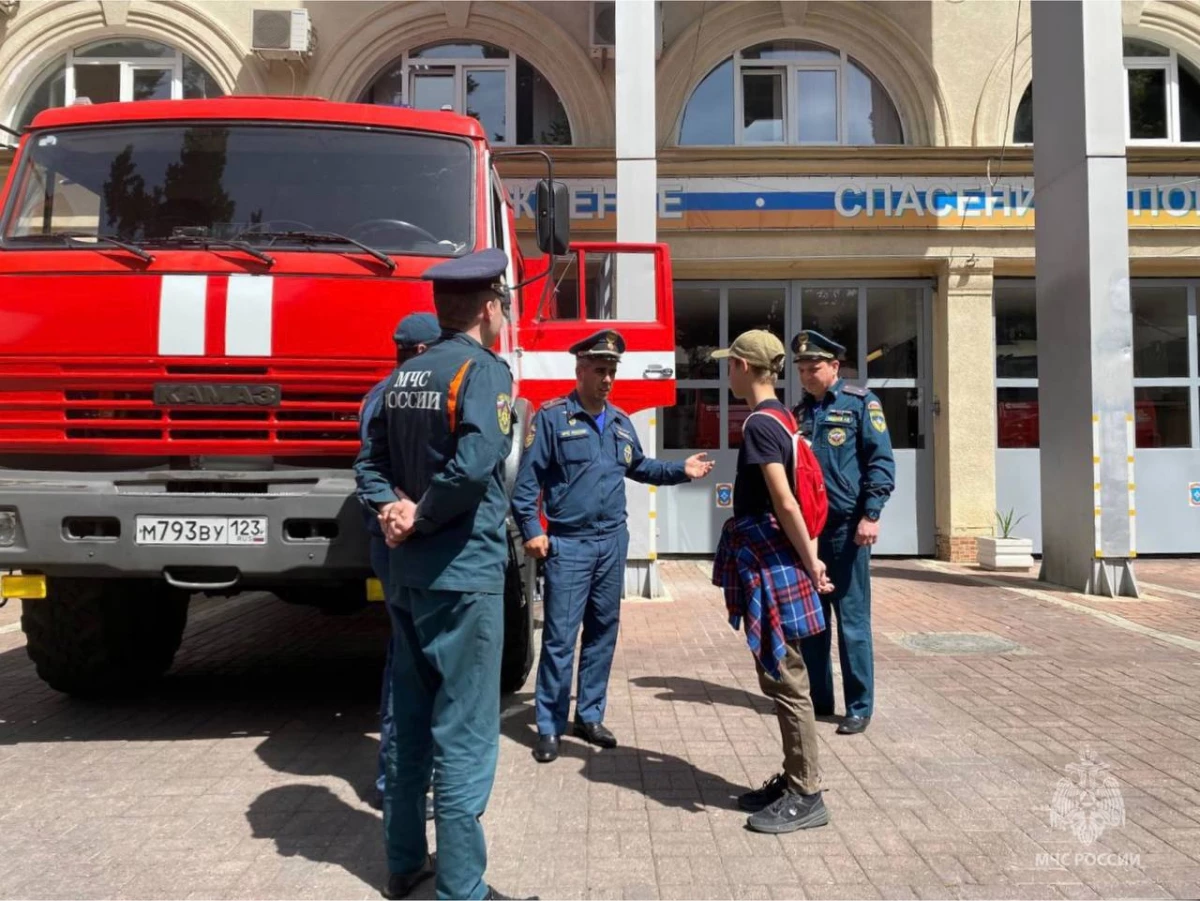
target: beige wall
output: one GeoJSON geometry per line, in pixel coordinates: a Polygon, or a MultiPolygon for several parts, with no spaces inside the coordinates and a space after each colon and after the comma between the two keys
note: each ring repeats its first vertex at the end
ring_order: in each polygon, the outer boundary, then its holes
{"type": "MultiPolygon", "coordinates": [[[[13,16],[0,19],[0,115],[7,121],[34,75],[71,46],[106,35],[133,34],[155,37],[181,47],[201,61],[227,90],[320,94],[352,100],[377,71],[404,49],[447,37],[487,38],[505,44],[537,65],[557,86],[583,144],[612,146],[613,61],[592,60],[588,47],[589,4],[585,2],[372,2],[364,0],[68,0],[57,3],[22,0],[13,16]],[[251,10],[257,7],[290,8],[298,4],[311,11],[318,38],[318,50],[305,68],[261,61],[250,52],[251,10]]],[[[662,55],[658,68],[660,142],[669,144],[690,90],[712,67],[741,46],[776,37],[810,38],[842,47],[871,69],[893,95],[911,143],[939,146],[996,146],[1004,141],[1016,103],[1031,77],[1028,4],[1009,0],[895,0],[815,0],[688,2],[665,4],[662,55]]],[[[1128,0],[1124,5],[1127,32],[1153,38],[1200,60],[1200,3],[1128,0]]]]}

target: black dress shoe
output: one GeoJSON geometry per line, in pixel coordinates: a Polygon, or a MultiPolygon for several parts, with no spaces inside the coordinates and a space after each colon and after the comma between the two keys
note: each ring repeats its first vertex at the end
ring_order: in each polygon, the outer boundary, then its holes
{"type": "Polygon", "coordinates": [[[554,761],[559,755],[559,740],[557,736],[544,734],[539,734],[538,740],[533,752],[534,759],[540,763],[548,763],[554,761]]]}
{"type": "Polygon", "coordinates": [[[390,874],[386,888],[381,893],[383,897],[393,901],[407,897],[417,885],[434,875],[436,868],[436,854],[430,854],[424,864],[415,871],[408,873],[390,874]]]}
{"type": "Polygon", "coordinates": [[[848,735],[859,734],[865,731],[870,721],[870,717],[854,716],[847,716],[842,721],[836,730],[838,734],[848,735]]]}
{"type": "Polygon", "coordinates": [[[504,895],[498,892],[494,888],[490,887],[488,893],[485,897],[486,901],[539,901],[539,897],[535,895],[524,899],[516,899],[510,896],[504,895]]]}
{"type": "Polygon", "coordinates": [[[574,734],[589,743],[605,749],[617,748],[618,743],[615,735],[600,722],[592,723],[583,722],[577,719],[574,723],[574,734]]]}

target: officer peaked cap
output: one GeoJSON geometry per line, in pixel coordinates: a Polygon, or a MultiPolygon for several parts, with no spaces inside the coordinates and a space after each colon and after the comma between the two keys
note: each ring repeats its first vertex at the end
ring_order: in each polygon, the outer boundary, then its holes
{"type": "Polygon", "coordinates": [[[570,347],[568,351],[577,357],[594,357],[611,359],[619,361],[626,348],[626,342],[619,332],[612,330],[602,330],[578,342],[570,347]]]}
{"type": "Polygon", "coordinates": [[[847,348],[816,331],[806,330],[796,334],[792,340],[791,347],[796,361],[809,360],[841,360],[844,356],[847,348]]]}
{"type": "Polygon", "coordinates": [[[422,278],[433,283],[433,289],[461,293],[489,289],[506,270],[508,263],[507,255],[501,250],[494,247],[436,264],[425,271],[422,278]]]}

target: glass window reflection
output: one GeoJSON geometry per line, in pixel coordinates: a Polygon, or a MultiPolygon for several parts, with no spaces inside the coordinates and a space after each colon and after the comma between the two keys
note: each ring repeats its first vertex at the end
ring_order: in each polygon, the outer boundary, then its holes
{"type": "Polygon", "coordinates": [[[1190,423],[1191,388],[1182,386],[1175,387],[1143,386],[1135,388],[1136,442],[1138,448],[1186,448],[1191,446],[1190,423]]]}
{"type": "Polygon", "coordinates": [[[925,293],[920,289],[896,288],[868,288],[866,293],[867,319],[867,378],[918,378],[919,365],[921,302],[925,293]]]}
{"type": "MultiPolygon", "coordinates": [[[[856,288],[838,287],[804,287],[802,291],[802,317],[801,328],[817,331],[847,348],[846,353],[840,368],[841,376],[847,379],[859,378],[858,303],[858,292],[856,288]]],[[[790,344],[790,336],[785,344],[790,344]]]]}
{"type": "Polygon", "coordinates": [[[708,358],[712,351],[720,347],[720,289],[713,287],[677,286],[675,290],[675,328],[676,332],[675,351],[677,379],[715,379],[719,377],[719,362],[708,358]]]}
{"type": "Polygon", "coordinates": [[[995,319],[996,372],[997,378],[1036,378],[1038,374],[1037,355],[1037,331],[1036,298],[1034,284],[997,284],[994,291],[995,319]]]}
{"type": "Polygon", "coordinates": [[[1188,357],[1188,318],[1187,289],[1183,287],[1155,287],[1136,285],[1131,288],[1131,302],[1133,317],[1134,376],[1140,378],[1183,377],[1189,376],[1188,357]]]}
{"type": "Polygon", "coordinates": [[[720,445],[720,388],[679,388],[676,393],[676,405],[664,409],[663,444],[664,449],[718,449],[720,445]]]}

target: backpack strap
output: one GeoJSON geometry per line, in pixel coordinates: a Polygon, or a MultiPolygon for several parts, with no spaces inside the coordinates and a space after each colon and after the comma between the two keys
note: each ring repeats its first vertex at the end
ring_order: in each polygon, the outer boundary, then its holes
{"type": "Polygon", "coordinates": [[[753,412],[747,417],[747,421],[755,415],[764,415],[776,422],[786,429],[792,438],[797,434],[798,430],[795,420],[786,410],[779,410],[775,408],[768,408],[763,410],[757,410],[753,412]]]}
{"type": "Polygon", "coordinates": [[[449,423],[449,428],[452,435],[457,429],[459,401],[463,382],[472,362],[472,358],[468,358],[459,368],[452,379],[449,388],[447,400],[447,411],[449,423]]]}

